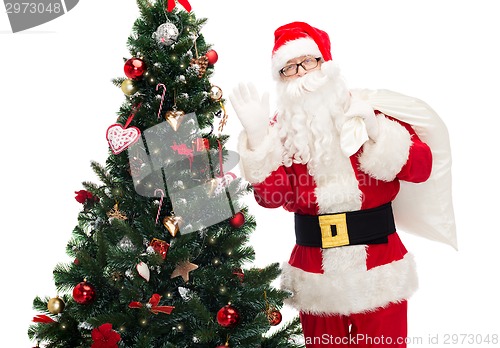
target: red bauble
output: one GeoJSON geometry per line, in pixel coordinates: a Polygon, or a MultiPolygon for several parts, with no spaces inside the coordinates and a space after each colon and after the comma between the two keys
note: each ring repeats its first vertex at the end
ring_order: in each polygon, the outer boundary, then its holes
{"type": "Polygon", "coordinates": [[[214,65],[217,61],[218,59],[218,55],[216,51],[214,50],[209,50],[206,54],[206,56],[208,59],[210,65],[214,65]]]}
{"type": "Polygon", "coordinates": [[[236,275],[239,279],[242,284],[244,280],[244,274],[242,269],[241,268],[237,268],[233,270],[233,275],[236,275]]]}
{"type": "Polygon", "coordinates": [[[245,222],[245,218],[243,213],[239,212],[238,212],[231,218],[229,222],[232,227],[235,228],[240,228],[245,222]]]}
{"type": "Polygon", "coordinates": [[[95,299],[96,297],[96,293],[95,289],[93,285],[85,281],[83,281],[75,286],[75,287],[72,294],[75,301],[80,304],[88,304],[92,303],[95,299]]]}
{"type": "Polygon", "coordinates": [[[223,327],[227,328],[231,328],[237,325],[239,321],[240,317],[238,310],[234,307],[230,305],[226,305],[219,310],[217,314],[217,320],[219,324],[223,327]]]}
{"type": "Polygon", "coordinates": [[[279,310],[272,310],[267,313],[267,317],[271,326],[275,326],[281,323],[282,319],[282,315],[279,310]]]}
{"type": "Polygon", "coordinates": [[[125,74],[129,79],[136,80],[142,78],[147,68],[146,69],[146,64],[141,59],[137,58],[132,58],[128,60],[127,60],[124,66],[124,70],[125,74]]]}

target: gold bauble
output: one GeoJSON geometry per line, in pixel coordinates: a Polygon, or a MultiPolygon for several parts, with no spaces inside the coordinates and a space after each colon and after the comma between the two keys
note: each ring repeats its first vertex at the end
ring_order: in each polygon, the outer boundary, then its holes
{"type": "Polygon", "coordinates": [[[213,84],[210,90],[210,96],[212,100],[216,101],[220,101],[223,95],[221,88],[213,84]]]}
{"type": "Polygon", "coordinates": [[[51,298],[48,302],[47,306],[48,310],[51,314],[58,314],[64,311],[65,305],[64,301],[61,298],[57,297],[55,298],[51,298]]]}
{"type": "Polygon", "coordinates": [[[134,84],[132,80],[128,79],[126,79],[122,82],[121,87],[121,88],[124,94],[130,96],[136,93],[137,92],[137,88],[134,84]]]}

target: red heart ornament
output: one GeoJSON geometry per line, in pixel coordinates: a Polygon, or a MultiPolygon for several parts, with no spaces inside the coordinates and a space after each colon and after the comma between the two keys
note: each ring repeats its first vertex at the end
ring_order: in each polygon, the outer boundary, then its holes
{"type": "Polygon", "coordinates": [[[114,155],[116,155],[120,153],[136,142],[140,136],[140,131],[137,127],[133,127],[125,128],[120,124],[114,124],[108,127],[106,137],[109,145],[114,155]]]}

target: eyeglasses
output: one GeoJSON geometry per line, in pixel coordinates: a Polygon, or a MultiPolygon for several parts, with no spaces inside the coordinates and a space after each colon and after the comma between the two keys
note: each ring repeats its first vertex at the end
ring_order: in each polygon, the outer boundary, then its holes
{"type": "Polygon", "coordinates": [[[314,57],[309,57],[299,63],[296,63],[287,65],[284,67],[279,71],[283,76],[288,77],[296,75],[298,72],[299,65],[300,66],[306,71],[311,70],[317,67],[321,58],[321,57],[316,58],[314,57]]]}

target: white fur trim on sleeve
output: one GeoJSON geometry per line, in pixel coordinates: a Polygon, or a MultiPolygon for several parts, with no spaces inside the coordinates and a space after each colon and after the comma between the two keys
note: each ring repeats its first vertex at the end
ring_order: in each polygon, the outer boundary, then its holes
{"type": "Polygon", "coordinates": [[[281,288],[292,293],[291,297],[285,300],[285,303],[300,311],[317,315],[339,314],[346,315],[374,310],[392,303],[397,303],[407,299],[414,293],[418,286],[418,279],[414,262],[413,256],[407,252],[403,259],[396,261],[367,270],[355,270],[351,269],[343,271],[338,267],[337,273],[328,273],[322,274],[306,272],[287,263],[282,264],[281,288]]]}
{"type": "Polygon", "coordinates": [[[243,177],[249,182],[253,184],[262,182],[275,170],[282,164],[282,146],[276,130],[271,126],[269,133],[255,150],[248,149],[247,135],[244,130],[240,135],[238,143],[238,149],[240,157],[240,170],[243,177]]]}
{"type": "Polygon", "coordinates": [[[363,145],[363,150],[359,158],[360,169],[374,178],[385,181],[392,181],[401,170],[406,163],[409,157],[409,152],[412,142],[411,135],[402,125],[395,121],[389,119],[380,114],[377,118],[379,126],[379,133],[376,141],[370,140],[363,145]]]}

